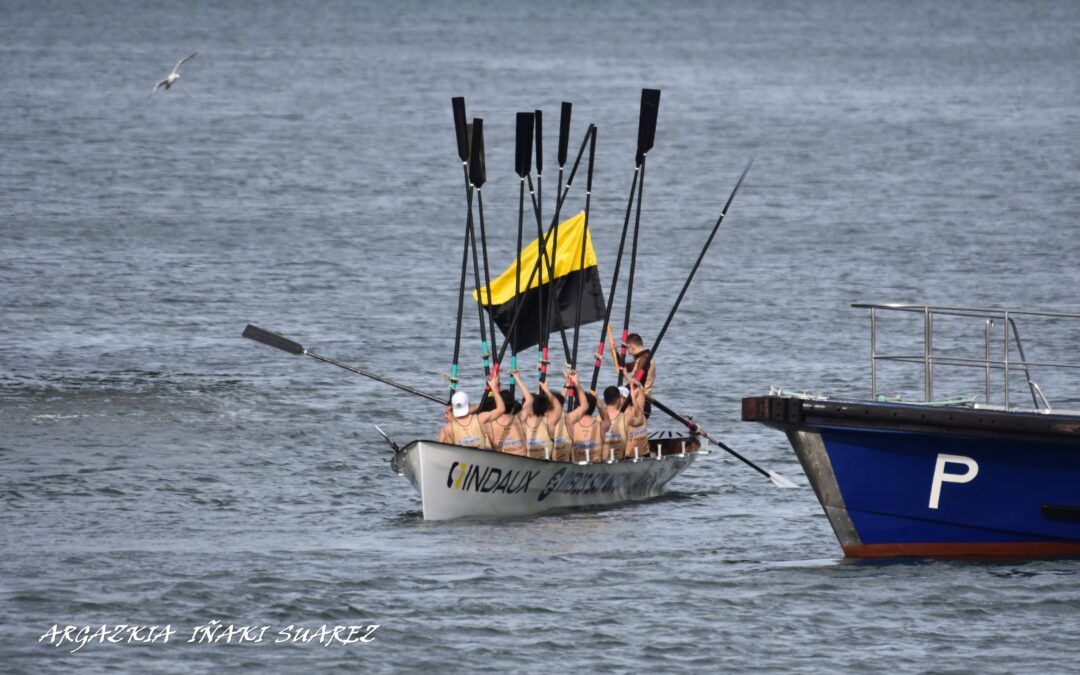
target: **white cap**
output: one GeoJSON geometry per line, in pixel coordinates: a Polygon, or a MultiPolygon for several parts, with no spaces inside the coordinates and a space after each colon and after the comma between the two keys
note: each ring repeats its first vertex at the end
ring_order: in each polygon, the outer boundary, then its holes
{"type": "Polygon", "coordinates": [[[622,397],[626,398],[630,396],[630,392],[628,388],[624,386],[619,386],[621,387],[618,387],[620,394],[622,397]]]}
{"type": "Polygon", "coordinates": [[[458,418],[463,417],[469,414],[469,398],[467,393],[463,391],[456,391],[451,398],[451,404],[453,415],[458,418]]]}

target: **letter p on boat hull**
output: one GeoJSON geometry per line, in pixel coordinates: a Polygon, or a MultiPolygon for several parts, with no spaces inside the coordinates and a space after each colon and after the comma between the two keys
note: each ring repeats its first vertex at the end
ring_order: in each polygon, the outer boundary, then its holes
{"type": "Polygon", "coordinates": [[[650,447],[660,446],[663,452],[659,458],[653,456],[634,461],[581,464],[548,461],[425,440],[413,441],[395,455],[395,467],[410,480],[420,494],[425,520],[447,520],[463,518],[496,518],[529,516],[558,509],[609,505],[652,498],[661,494],[666,484],[692,464],[699,452],[699,444],[696,438],[651,440],[650,447]]]}

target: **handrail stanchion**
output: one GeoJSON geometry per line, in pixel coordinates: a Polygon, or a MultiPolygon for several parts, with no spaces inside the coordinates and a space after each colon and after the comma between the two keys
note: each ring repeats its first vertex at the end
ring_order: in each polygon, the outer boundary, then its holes
{"type": "Polygon", "coordinates": [[[1009,312],[1005,310],[1004,315],[1003,325],[1004,347],[1003,345],[1004,353],[1003,363],[1004,369],[1004,406],[1007,411],[1009,408],[1009,371],[1010,367],[1009,362],[1009,312]]]}
{"type": "Polygon", "coordinates": [[[927,403],[932,402],[934,398],[933,361],[933,331],[934,313],[931,311],[928,316],[929,323],[928,336],[928,345],[927,350],[928,356],[928,360],[927,364],[929,376],[928,396],[927,403]]]}
{"type": "Polygon", "coordinates": [[[991,373],[990,358],[990,330],[993,325],[993,318],[986,318],[984,324],[984,352],[985,358],[984,362],[985,376],[985,401],[988,406],[990,403],[990,377],[991,373]]]}
{"type": "Polygon", "coordinates": [[[930,363],[930,356],[931,342],[930,331],[931,327],[930,318],[930,310],[928,306],[923,311],[924,317],[924,348],[923,353],[924,375],[924,402],[929,403],[932,399],[932,385],[931,381],[932,373],[930,363]]]}
{"type": "Polygon", "coordinates": [[[871,334],[871,378],[872,400],[877,400],[877,374],[876,367],[877,363],[876,342],[876,308],[870,307],[871,334]]]}

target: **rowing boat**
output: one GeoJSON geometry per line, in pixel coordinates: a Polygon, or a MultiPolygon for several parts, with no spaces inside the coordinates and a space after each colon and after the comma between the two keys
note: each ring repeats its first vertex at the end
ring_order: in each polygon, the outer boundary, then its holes
{"type": "Polygon", "coordinates": [[[585,463],[557,462],[441,443],[429,440],[416,440],[395,451],[392,465],[396,472],[407,477],[420,494],[424,520],[446,520],[466,518],[496,518],[528,516],[559,509],[603,506],[652,498],[661,494],[668,483],[692,464],[698,455],[709,454],[696,437],[677,437],[663,433],[650,436],[651,456],[637,460],[585,463]]]}

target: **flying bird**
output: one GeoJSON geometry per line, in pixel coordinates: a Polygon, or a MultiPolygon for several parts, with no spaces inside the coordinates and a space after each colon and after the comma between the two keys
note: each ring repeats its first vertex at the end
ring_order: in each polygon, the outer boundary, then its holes
{"type": "Polygon", "coordinates": [[[195,57],[198,53],[194,53],[179,61],[168,76],[164,79],[156,84],[152,90],[151,95],[163,86],[168,91],[180,77],[179,70],[182,65],[195,57]]]}

